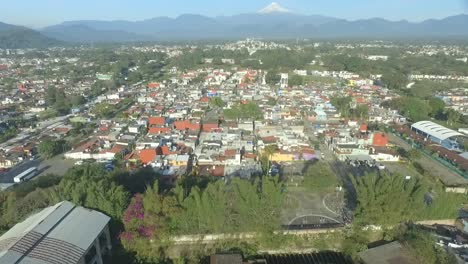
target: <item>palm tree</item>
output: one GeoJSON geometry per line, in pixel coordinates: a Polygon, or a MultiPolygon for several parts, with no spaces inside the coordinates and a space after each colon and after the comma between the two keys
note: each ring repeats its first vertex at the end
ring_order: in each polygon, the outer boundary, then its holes
{"type": "Polygon", "coordinates": [[[262,152],[262,155],[266,155],[265,156],[267,160],[267,166],[265,166],[267,173],[270,170],[271,158],[275,152],[276,152],[278,148],[277,145],[266,145],[262,152]]]}

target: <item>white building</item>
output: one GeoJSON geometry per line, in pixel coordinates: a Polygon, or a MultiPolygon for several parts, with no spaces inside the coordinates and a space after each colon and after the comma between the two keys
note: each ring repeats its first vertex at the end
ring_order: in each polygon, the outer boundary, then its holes
{"type": "Polygon", "coordinates": [[[281,77],[280,84],[281,88],[287,88],[288,86],[288,73],[281,73],[281,77]]]}

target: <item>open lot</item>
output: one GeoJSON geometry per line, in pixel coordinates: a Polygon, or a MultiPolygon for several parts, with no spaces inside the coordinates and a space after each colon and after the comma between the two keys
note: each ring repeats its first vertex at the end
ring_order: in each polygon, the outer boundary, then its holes
{"type": "Polygon", "coordinates": [[[336,195],[336,193],[313,193],[304,188],[299,186],[300,187],[287,187],[287,205],[283,208],[281,220],[283,225],[311,225],[328,224],[341,223],[343,219],[341,218],[340,208],[338,208],[330,197],[336,195]]]}
{"type": "Polygon", "coordinates": [[[0,173],[0,183],[8,184],[13,183],[13,179],[15,176],[32,167],[37,167],[40,173],[35,177],[39,177],[48,174],[52,174],[63,175],[70,168],[74,165],[74,160],[67,160],[63,159],[63,155],[59,155],[51,159],[43,161],[41,159],[37,159],[32,161],[28,160],[24,161],[13,168],[7,172],[3,173],[0,173]]]}

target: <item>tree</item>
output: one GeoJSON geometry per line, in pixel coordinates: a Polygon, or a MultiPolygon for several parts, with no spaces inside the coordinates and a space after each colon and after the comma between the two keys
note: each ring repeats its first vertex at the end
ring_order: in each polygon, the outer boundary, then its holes
{"type": "Polygon", "coordinates": [[[264,174],[267,174],[270,169],[271,159],[273,155],[277,150],[278,152],[278,146],[276,145],[268,145],[267,147],[266,145],[262,152],[261,163],[262,161],[262,166],[264,174]]]}
{"type": "Polygon", "coordinates": [[[161,190],[157,183],[147,189],[144,195],[137,194],[125,212],[123,219],[125,230],[120,236],[122,243],[126,249],[135,252],[140,260],[155,262],[166,257],[167,248],[170,244],[169,236],[193,234],[219,234],[243,232],[256,232],[261,236],[272,233],[280,227],[280,218],[284,195],[282,191],[282,186],[276,179],[268,178],[263,180],[261,192],[258,181],[252,182],[234,178],[227,184],[222,181],[209,182],[206,186],[194,186],[186,194],[186,188],[180,185],[170,191],[161,190]]]}
{"type": "Polygon", "coordinates": [[[428,233],[415,227],[411,227],[400,239],[403,244],[408,250],[409,252],[418,263],[431,264],[444,264],[457,263],[456,259],[454,255],[449,253],[443,248],[437,245],[435,239],[428,233]]]}
{"type": "Polygon", "coordinates": [[[267,84],[271,85],[275,85],[279,83],[281,79],[280,74],[278,72],[274,71],[271,71],[267,73],[265,79],[267,84]]]}
{"type": "Polygon", "coordinates": [[[342,97],[334,96],[336,97],[332,97],[330,101],[331,103],[338,111],[343,117],[349,117],[351,109],[350,107],[351,99],[352,101],[351,97],[342,97]]]}
{"type": "Polygon", "coordinates": [[[408,77],[404,74],[399,72],[387,72],[389,73],[384,73],[382,77],[381,76],[381,81],[390,89],[397,90],[402,89],[406,87],[408,81],[408,77]]]}
{"type": "Polygon", "coordinates": [[[408,153],[408,157],[410,160],[414,162],[415,161],[421,158],[421,154],[419,150],[413,149],[411,149],[408,153]]]}
{"type": "Polygon", "coordinates": [[[414,178],[407,180],[402,176],[398,175],[390,175],[384,174],[380,176],[374,173],[355,178],[351,176],[352,182],[357,195],[357,207],[355,211],[355,221],[359,224],[387,225],[391,226],[401,222],[409,221],[417,219],[421,214],[424,207],[424,196],[425,190],[418,179],[414,178]]]}
{"type": "Polygon", "coordinates": [[[353,116],[362,120],[367,120],[369,109],[370,108],[366,105],[359,105],[354,109],[352,111],[352,116],[353,116]]]}
{"type": "Polygon", "coordinates": [[[76,95],[72,96],[70,100],[72,105],[75,107],[76,107],[80,106],[86,103],[86,99],[81,95],[76,95]]]}
{"type": "Polygon", "coordinates": [[[447,125],[448,123],[451,127],[454,123],[456,123],[460,120],[461,114],[457,111],[453,109],[449,109],[447,112],[447,125]]]}
{"type": "Polygon", "coordinates": [[[430,116],[439,120],[441,120],[442,119],[444,114],[445,104],[441,99],[433,97],[431,97],[428,101],[428,103],[431,109],[430,114],[430,116]]]}
{"type": "Polygon", "coordinates": [[[239,119],[250,120],[254,121],[259,120],[263,118],[263,113],[258,104],[253,101],[248,101],[247,103],[234,105],[230,109],[226,109],[223,111],[223,115],[228,119],[239,119]]]}
{"type": "Polygon", "coordinates": [[[115,108],[115,106],[113,106],[107,103],[99,103],[101,104],[96,104],[93,110],[94,114],[99,117],[102,118],[109,118],[113,116],[115,108]]]}
{"type": "Polygon", "coordinates": [[[225,103],[220,97],[216,96],[217,97],[212,97],[209,102],[210,106],[217,108],[223,108],[225,105],[225,103]]]}
{"type": "Polygon", "coordinates": [[[42,141],[38,146],[38,151],[41,156],[45,158],[51,158],[63,152],[67,147],[67,143],[63,140],[54,140],[49,139],[42,141]]]}
{"type": "Polygon", "coordinates": [[[291,75],[288,79],[288,82],[290,86],[299,86],[303,85],[304,81],[302,76],[295,74],[291,75]]]}
{"type": "Polygon", "coordinates": [[[129,193],[125,190],[123,186],[119,186],[108,177],[102,177],[106,175],[101,173],[101,177],[94,177],[85,176],[73,178],[67,177],[62,180],[59,185],[53,187],[50,194],[52,201],[57,202],[67,200],[79,205],[89,208],[98,210],[107,214],[115,219],[121,219],[123,213],[129,202],[129,193]]]}
{"type": "Polygon", "coordinates": [[[66,96],[63,90],[56,90],[55,105],[54,103],[53,108],[60,114],[68,114],[70,110],[71,106],[71,104],[67,97],[66,96]]]}
{"type": "Polygon", "coordinates": [[[53,106],[55,104],[56,100],[57,88],[54,86],[49,86],[46,91],[45,100],[48,106],[53,106]]]}
{"type": "Polygon", "coordinates": [[[46,94],[45,99],[48,106],[51,107],[60,114],[67,114],[71,108],[71,104],[65,94],[63,90],[64,89],[58,89],[54,86],[49,86],[47,90],[46,89],[46,94]]]}
{"type": "Polygon", "coordinates": [[[263,113],[258,104],[253,101],[248,101],[247,103],[243,104],[240,105],[240,111],[241,117],[242,119],[259,120],[263,118],[263,113]]]}

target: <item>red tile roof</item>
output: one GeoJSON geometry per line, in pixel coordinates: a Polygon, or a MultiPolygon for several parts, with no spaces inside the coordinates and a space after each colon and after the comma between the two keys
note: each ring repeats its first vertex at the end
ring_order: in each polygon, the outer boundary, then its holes
{"type": "Polygon", "coordinates": [[[386,134],[382,133],[375,133],[373,139],[373,146],[375,146],[384,147],[388,145],[388,138],[386,134]]]}
{"type": "Polygon", "coordinates": [[[165,118],[163,117],[150,117],[148,122],[149,122],[150,127],[152,125],[164,125],[165,123],[165,118]]]}
{"type": "Polygon", "coordinates": [[[169,147],[167,145],[163,145],[165,146],[159,147],[156,149],[156,154],[159,155],[170,155],[174,153],[170,152],[169,147]]]}
{"type": "Polygon", "coordinates": [[[222,177],[224,176],[224,172],[225,166],[223,165],[217,165],[211,166],[199,166],[198,171],[200,176],[207,176],[222,177]]]}
{"type": "Polygon", "coordinates": [[[266,137],[262,138],[262,141],[265,143],[276,143],[277,141],[276,137],[272,136],[268,136],[270,137],[266,137]]]}
{"type": "Polygon", "coordinates": [[[150,88],[159,88],[160,87],[160,83],[148,83],[147,87],[150,88]]]}
{"type": "Polygon", "coordinates": [[[128,154],[124,157],[124,160],[133,160],[138,159],[140,158],[139,153],[139,152],[134,151],[128,154]]]}
{"type": "Polygon", "coordinates": [[[151,134],[166,134],[172,131],[170,130],[172,129],[165,127],[167,128],[162,128],[152,127],[151,129],[150,127],[148,133],[151,134]]]}
{"type": "Polygon", "coordinates": [[[367,132],[368,128],[369,127],[365,124],[361,124],[360,127],[360,132],[367,132]]]}
{"type": "Polygon", "coordinates": [[[236,155],[237,151],[234,149],[227,149],[226,151],[225,149],[224,155],[228,157],[234,157],[236,155]]]}
{"type": "Polygon", "coordinates": [[[203,131],[205,132],[209,132],[218,128],[218,123],[206,123],[204,124],[203,125],[203,131]]]}
{"type": "Polygon", "coordinates": [[[113,153],[115,154],[120,153],[127,148],[126,147],[125,145],[124,145],[116,144],[107,152],[113,153]]]}
{"type": "Polygon", "coordinates": [[[244,158],[249,159],[255,159],[257,156],[255,154],[251,153],[245,153],[244,156],[244,158]]]}
{"type": "Polygon", "coordinates": [[[156,150],[154,149],[144,149],[139,152],[140,159],[143,164],[148,164],[155,160],[156,156],[156,150]]]}
{"type": "Polygon", "coordinates": [[[186,129],[196,131],[200,129],[200,124],[192,123],[188,120],[185,120],[181,121],[176,121],[174,122],[174,126],[177,130],[181,131],[186,129]]]}
{"type": "Polygon", "coordinates": [[[365,99],[361,97],[360,97],[356,99],[356,102],[360,104],[362,104],[366,103],[365,99]]]}

